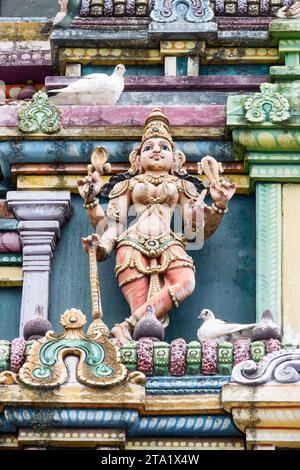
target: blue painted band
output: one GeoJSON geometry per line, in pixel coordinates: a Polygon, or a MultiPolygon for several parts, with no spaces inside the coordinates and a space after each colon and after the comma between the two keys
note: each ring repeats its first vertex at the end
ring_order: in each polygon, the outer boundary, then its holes
{"type": "Polygon", "coordinates": [[[19,221],[15,219],[0,219],[0,231],[6,231],[4,232],[11,231],[16,231],[18,226],[19,221]]]}
{"type": "MultiPolygon", "coordinates": [[[[91,154],[95,147],[102,146],[109,150],[109,162],[128,162],[129,155],[133,149],[138,143],[137,141],[74,141],[24,141],[20,142],[7,141],[0,142],[0,169],[6,182],[11,182],[11,165],[20,163],[24,164],[29,163],[70,163],[89,162],[91,154]]],[[[195,141],[191,142],[181,141],[177,141],[177,146],[185,153],[186,157],[189,162],[194,162],[209,154],[214,156],[218,161],[230,161],[235,159],[232,143],[228,142],[214,141],[195,141]]]]}
{"type": "Polygon", "coordinates": [[[86,428],[117,428],[126,429],[128,436],[167,436],[171,437],[176,436],[196,437],[205,436],[219,437],[232,436],[240,436],[241,434],[237,429],[229,416],[225,415],[210,416],[206,415],[197,416],[193,415],[168,416],[164,415],[154,416],[139,416],[137,411],[133,410],[99,409],[80,409],[58,408],[40,409],[20,407],[7,407],[4,411],[5,420],[2,424],[3,428],[10,429],[17,427],[32,427],[33,419],[37,421],[39,414],[42,421],[47,423],[47,427],[86,428]]]}

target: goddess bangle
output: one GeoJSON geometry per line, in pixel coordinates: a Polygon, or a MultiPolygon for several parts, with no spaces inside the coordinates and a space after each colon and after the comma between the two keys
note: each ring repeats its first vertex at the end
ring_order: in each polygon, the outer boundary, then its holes
{"type": "Polygon", "coordinates": [[[89,209],[93,208],[99,204],[99,200],[95,198],[92,202],[88,203],[84,203],[83,206],[84,208],[89,209]]]}
{"type": "Polygon", "coordinates": [[[222,215],[223,215],[228,212],[228,207],[227,207],[224,209],[220,208],[215,205],[215,203],[212,203],[212,208],[217,214],[222,215]]]}

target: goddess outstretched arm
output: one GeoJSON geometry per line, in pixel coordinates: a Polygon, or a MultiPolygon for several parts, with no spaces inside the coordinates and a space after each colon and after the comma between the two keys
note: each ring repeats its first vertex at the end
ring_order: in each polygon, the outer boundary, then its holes
{"type": "Polygon", "coordinates": [[[99,201],[96,197],[99,193],[104,183],[101,179],[99,173],[95,171],[77,182],[78,186],[79,193],[84,201],[84,206],[87,210],[92,226],[96,229],[98,226],[98,234],[100,229],[99,224],[101,224],[103,232],[107,226],[107,221],[105,213],[103,209],[99,203],[99,201]]]}
{"type": "Polygon", "coordinates": [[[210,188],[210,194],[213,200],[212,206],[209,206],[204,203],[204,198],[207,192],[205,189],[196,199],[192,194],[192,191],[186,191],[181,195],[180,202],[183,212],[183,218],[185,230],[188,239],[192,239],[202,234],[204,240],[208,239],[215,231],[220,224],[224,215],[228,210],[227,206],[229,201],[235,193],[236,188],[235,184],[223,181],[218,184],[211,183],[210,188]]]}
{"type": "Polygon", "coordinates": [[[88,237],[81,240],[87,252],[92,238],[93,243],[97,246],[97,258],[99,262],[106,259],[113,249],[117,239],[124,230],[127,221],[128,211],[130,205],[131,197],[126,185],[122,183],[117,184],[110,195],[110,201],[108,205],[105,218],[107,224],[104,232],[101,223],[98,231],[99,225],[94,226],[98,232],[88,237]]]}

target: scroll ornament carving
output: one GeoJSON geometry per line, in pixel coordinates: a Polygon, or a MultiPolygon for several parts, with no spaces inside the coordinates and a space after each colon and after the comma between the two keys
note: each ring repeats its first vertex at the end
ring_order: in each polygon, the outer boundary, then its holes
{"type": "Polygon", "coordinates": [[[213,11],[209,5],[210,4],[209,0],[156,0],[155,4],[150,16],[154,21],[168,23],[180,20],[181,13],[180,10],[180,5],[183,4],[188,7],[184,17],[185,21],[190,22],[198,23],[202,23],[210,21],[214,16],[213,11]]]}
{"type": "Polygon", "coordinates": [[[47,333],[45,337],[35,342],[29,352],[27,360],[20,370],[18,378],[24,384],[32,387],[47,388],[55,388],[61,386],[67,381],[68,375],[67,369],[64,363],[64,358],[71,354],[79,357],[76,373],[78,381],[85,385],[100,387],[115,385],[124,381],[127,374],[126,368],[120,363],[117,351],[108,338],[107,329],[104,324],[102,328],[98,323],[94,329],[91,325],[87,334],[83,333],[83,327],[86,323],[86,318],[80,310],[70,309],[61,316],[61,324],[64,329],[63,333],[58,335],[51,331],[47,333]]]}
{"type": "Polygon", "coordinates": [[[293,350],[280,350],[269,354],[258,364],[251,360],[240,363],[235,366],[232,373],[232,381],[240,384],[258,386],[267,383],[279,383],[283,384],[292,383],[300,383],[300,349],[295,349],[293,350]]]}
{"type": "Polygon", "coordinates": [[[61,116],[61,111],[53,105],[49,103],[47,94],[41,91],[34,94],[30,103],[29,103],[22,107],[18,114],[19,122],[18,128],[21,132],[30,134],[33,133],[42,132],[46,134],[51,134],[59,132],[61,128],[61,124],[60,120],[61,116]]]}
{"type": "Polygon", "coordinates": [[[258,123],[266,121],[273,123],[284,122],[290,118],[290,106],[288,100],[284,96],[279,93],[276,93],[272,84],[266,83],[261,85],[261,93],[256,93],[251,97],[247,99],[244,105],[244,108],[246,112],[245,117],[249,122],[258,123]]]}

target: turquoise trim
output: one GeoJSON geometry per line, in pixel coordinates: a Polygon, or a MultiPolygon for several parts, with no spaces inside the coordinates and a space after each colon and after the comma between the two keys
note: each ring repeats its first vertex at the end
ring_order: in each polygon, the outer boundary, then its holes
{"type": "Polygon", "coordinates": [[[219,375],[207,376],[200,376],[169,377],[147,377],[146,390],[147,394],[152,395],[159,395],[174,394],[178,395],[199,394],[220,394],[223,386],[229,382],[230,376],[219,375]]]}
{"type": "Polygon", "coordinates": [[[0,256],[0,266],[22,266],[22,255],[20,255],[9,253],[1,253],[0,256]]]}
{"type": "Polygon", "coordinates": [[[0,231],[6,231],[4,232],[11,231],[16,231],[18,226],[19,221],[14,219],[0,219],[0,231]]]}
{"type": "Polygon", "coordinates": [[[256,185],[256,216],[257,238],[256,261],[257,270],[256,283],[257,287],[256,292],[256,321],[260,320],[262,312],[268,308],[272,311],[275,323],[281,325],[281,250],[282,246],[281,229],[282,222],[281,217],[282,193],[282,189],[280,184],[266,184],[260,183],[256,185]]]}
{"type": "MultiPolygon", "coordinates": [[[[126,64],[126,77],[131,76],[164,76],[164,64],[158,64],[150,65],[152,64],[142,65],[130,65],[126,64]]],[[[117,65],[82,65],[82,76],[95,73],[106,73],[111,75],[117,65]]]]}

